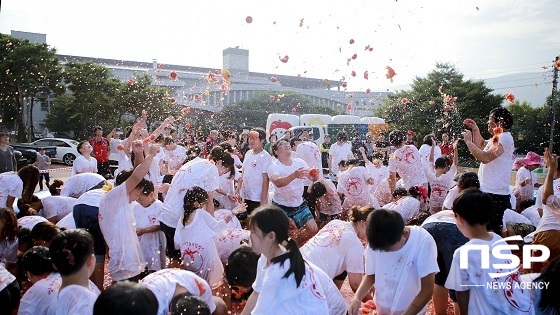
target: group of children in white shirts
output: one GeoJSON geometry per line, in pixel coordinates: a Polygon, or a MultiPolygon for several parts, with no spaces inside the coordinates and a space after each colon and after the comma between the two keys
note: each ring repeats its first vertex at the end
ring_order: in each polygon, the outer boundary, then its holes
{"type": "MultiPolygon", "coordinates": [[[[484,183],[471,173],[463,176],[457,197],[446,193],[452,187],[457,163],[457,149],[453,161],[435,154],[435,141],[428,139],[432,146],[425,157],[413,146],[404,144],[404,132],[393,131],[388,139],[396,149],[386,168],[364,156],[365,166],[351,160],[348,166],[340,161],[349,159],[344,134],[337,135],[337,142],[331,146],[331,171],[337,176],[338,186],[323,176],[320,153],[316,145],[305,142],[280,140],[273,145],[274,159],[263,148],[266,133],[258,127],[249,132],[249,150],[245,155],[241,172],[227,145],[215,147],[206,159],[197,157],[173,169],[171,183],[153,182],[154,160],[160,154],[160,146],[149,140],[143,128],[145,116],[134,126],[126,143],[135,169],[120,171],[111,185],[94,173],[77,174],[65,183],[59,196],[29,199],[27,209],[35,210],[47,220],[67,228],[49,241],[50,248],[33,247],[23,255],[23,266],[32,285],[19,304],[20,314],[42,312],[32,301],[46,299],[44,312],[48,314],[107,314],[113,307],[130,307],[114,300],[134,301],[136,314],[168,314],[185,305],[197,305],[195,310],[224,315],[231,308],[230,293],[246,297],[242,314],[347,314],[356,314],[363,303],[373,298],[378,314],[422,314],[433,297],[436,312],[447,306],[447,288],[462,313],[533,313],[544,308],[526,292],[512,287],[507,290],[487,288],[486,283],[520,283],[519,270],[501,268],[504,277],[491,277],[493,265],[504,260],[490,257],[490,270],[482,269],[480,253],[469,252],[467,269],[459,266],[462,244],[497,246],[502,237],[486,231],[486,224],[494,219],[493,200],[477,188],[484,183]],[[345,279],[355,294],[348,306],[339,291],[345,279]],[[422,227],[404,225],[422,212],[431,214],[422,227]],[[106,254],[108,272],[115,284],[105,288],[104,269],[106,254]],[[218,198],[228,205],[213,204],[218,198]],[[158,199],[158,193],[165,195],[163,202],[158,199]]],[[[15,238],[4,231],[12,217],[7,210],[0,213],[0,237],[0,291],[14,293],[13,258],[15,238]]],[[[559,207],[554,192],[543,189],[545,207],[554,216],[559,207]]],[[[7,196],[23,197],[21,185],[12,192],[1,187],[7,196]]],[[[11,226],[22,226],[30,221],[25,215],[11,226]]],[[[539,292],[541,300],[548,296],[546,292],[539,292]]],[[[500,219],[509,217],[506,211],[500,219]]]]}

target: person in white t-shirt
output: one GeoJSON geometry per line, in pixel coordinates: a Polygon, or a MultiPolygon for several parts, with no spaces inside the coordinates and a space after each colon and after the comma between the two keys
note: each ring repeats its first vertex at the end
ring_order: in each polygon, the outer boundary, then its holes
{"type": "Polygon", "coordinates": [[[340,172],[339,167],[339,162],[343,160],[347,160],[353,157],[353,154],[351,148],[351,144],[348,140],[348,136],[346,132],[342,131],[339,131],[336,136],[337,142],[331,145],[329,152],[329,159],[328,164],[331,174],[336,176],[340,172]]]}
{"type": "Polygon", "coordinates": [[[154,190],[154,185],[150,180],[145,186],[142,192],[139,196],[137,202],[134,206],[134,214],[136,222],[136,231],[145,262],[147,272],[156,271],[165,268],[166,264],[165,248],[166,244],[165,235],[160,230],[160,226],[157,219],[160,214],[163,203],[156,198],[154,190]]]}
{"type": "Polygon", "coordinates": [[[488,229],[497,233],[501,233],[503,213],[506,209],[511,209],[510,192],[509,185],[513,163],[513,154],[515,149],[513,137],[509,131],[513,124],[513,115],[505,108],[500,107],[492,110],[489,115],[488,123],[488,131],[494,137],[486,141],[482,136],[480,130],[475,121],[471,119],[465,119],[464,124],[471,129],[463,131],[463,138],[470,152],[477,160],[481,162],[478,172],[478,176],[480,181],[481,190],[490,194],[495,205],[492,218],[489,224],[488,229]]]}
{"type": "Polygon", "coordinates": [[[349,314],[353,315],[357,314],[362,300],[375,283],[374,301],[379,314],[419,314],[425,313],[433,292],[435,275],[439,270],[437,262],[437,248],[434,240],[428,232],[418,226],[407,226],[399,213],[391,210],[379,209],[370,214],[367,221],[367,234],[368,246],[365,252],[365,275],[354,297],[349,305],[349,314]]]}
{"type": "Polygon", "coordinates": [[[135,220],[132,201],[137,200],[146,185],[149,181],[144,178],[148,171],[153,158],[159,151],[159,146],[151,146],[149,152],[145,158],[143,152],[143,143],[140,139],[132,144],[136,162],[140,164],[135,169],[122,171],[115,180],[116,186],[106,192],[102,197],[99,206],[99,226],[109,249],[109,261],[108,265],[109,271],[114,281],[130,280],[135,282],[139,279],[145,267],[142,251],[136,233],[135,220]]]}
{"type": "MultiPolygon", "coordinates": [[[[257,265],[257,273],[255,281],[252,286],[254,290],[246,303],[243,313],[256,315],[265,314],[328,314],[329,310],[325,291],[317,277],[314,268],[304,260],[295,240],[289,237],[288,232],[290,223],[285,211],[273,205],[258,208],[249,217],[249,225],[251,232],[251,242],[254,252],[261,255],[257,265]]],[[[284,140],[278,140],[286,144],[285,150],[290,151],[289,143],[284,140]]]]}
{"type": "Polygon", "coordinates": [[[310,196],[310,199],[314,200],[315,204],[316,216],[318,213],[317,222],[321,226],[332,220],[339,219],[341,218],[342,204],[340,197],[336,191],[336,187],[332,180],[324,178],[319,178],[308,187],[307,191],[310,196]]]}
{"type": "MultiPolygon", "coordinates": [[[[382,207],[389,203],[393,200],[392,193],[389,183],[389,178],[387,177],[382,179],[377,186],[373,195],[374,197],[378,202],[380,206],[381,207],[382,207]]],[[[396,179],[399,180],[400,176],[399,178],[398,172],[396,175],[396,179]]]]}
{"type": "Polygon", "coordinates": [[[418,150],[421,158],[423,169],[428,169],[432,165],[433,167],[433,162],[442,156],[441,149],[437,144],[434,134],[428,134],[423,139],[423,143],[418,150]],[[430,163],[430,153],[433,149],[433,158],[430,163]]]}
{"type": "Polygon", "coordinates": [[[84,173],[82,174],[78,174],[71,177],[65,182],[61,189],[60,194],[62,196],[66,196],[75,198],[79,198],[83,194],[88,191],[92,189],[97,189],[102,187],[106,184],[106,180],[103,176],[96,173],[84,173]]]}
{"type": "Polygon", "coordinates": [[[516,176],[515,186],[513,192],[516,197],[518,206],[520,202],[527,200],[533,200],[534,196],[534,191],[535,185],[539,185],[536,181],[536,177],[533,171],[540,166],[542,162],[540,156],[536,153],[532,152],[528,152],[525,158],[517,159],[514,164],[518,163],[522,165],[518,170],[516,176]]]}
{"type": "Polygon", "coordinates": [[[542,189],[542,195],[543,213],[535,234],[533,240],[533,244],[537,244],[547,246],[550,250],[549,262],[560,255],[560,170],[558,167],[559,162],[558,158],[555,154],[551,154],[547,148],[544,153],[546,163],[549,169],[542,189]]]}
{"type": "Polygon", "coordinates": [[[456,140],[453,145],[453,161],[449,161],[449,157],[445,156],[437,158],[434,164],[434,148],[438,147],[433,137],[431,141],[433,141],[428,161],[429,166],[424,170],[429,183],[431,192],[429,202],[429,209],[432,214],[442,210],[443,204],[449,190],[454,184],[453,178],[455,177],[457,170],[458,157],[457,148],[458,143],[456,140]]]}
{"type": "Polygon", "coordinates": [[[263,149],[264,144],[266,137],[266,132],[261,128],[253,128],[249,134],[249,146],[250,150],[245,153],[243,164],[243,173],[236,190],[236,195],[241,192],[241,196],[247,205],[247,215],[259,206],[268,204],[269,177],[267,171],[273,159],[268,152],[263,149]]]}
{"type": "Polygon", "coordinates": [[[344,213],[348,212],[351,207],[355,206],[360,207],[367,206],[371,206],[375,208],[379,208],[379,205],[377,201],[370,193],[369,185],[374,184],[372,177],[363,166],[359,166],[359,160],[355,159],[350,159],[348,163],[349,168],[345,171],[339,174],[337,192],[341,195],[345,196],[342,206],[344,213]]]}
{"type": "Polygon", "coordinates": [[[416,215],[422,210],[423,211],[422,207],[425,203],[428,197],[428,193],[426,188],[422,185],[418,185],[410,188],[408,192],[404,188],[400,187],[393,192],[393,196],[396,200],[383,206],[383,209],[393,210],[397,212],[402,216],[404,221],[406,222],[416,215]]]}
{"type": "Polygon", "coordinates": [[[220,187],[215,192],[214,200],[219,202],[220,208],[225,209],[232,209],[239,205],[237,193],[235,191],[235,186],[239,181],[242,175],[240,171],[237,167],[236,161],[237,155],[234,154],[234,149],[229,142],[223,141],[219,145],[234,158],[234,169],[233,176],[231,173],[227,173],[220,176],[220,187]]]}
{"type": "MultiPolygon", "coordinates": [[[[453,211],[455,215],[458,229],[471,240],[455,251],[447,280],[445,284],[446,288],[455,290],[459,307],[461,314],[532,314],[535,310],[527,290],[520,287],[520,274],[517,266],[510,268],[506,267],[511,261],[506,258],[501,258],[491,254],[492,250],[495,246],[503,246],[507,244],[499,235],[487,230],[487,223],[491,220],[493,203],[492,198],[486,193],[476,190],[468,190],[461,193],[455,200],[453,204],[453,211]],[[488,246],[488,250],[472,250],[472,245],[481,246],[488,246]],[[468,260],[466,267],[461,265],[466,256],[468,260]],[[487,285],[496,283],[502,285],[487,285]]],[[[508,248],[503,248],[499,251],[505,256],[507,254],[512,255],[508,248]]]]}
{"type": "Polygon", "coordinates": [[[175,144],[174,139],[167,137],[164,141],[165,155],[163,160],[167,165],[167,171],[173,175],[183,164],[187,156],[187,150],[183,146],[175,144]]]}
{"type": "Polygon", "coordinates": [[[83,173],[97,173],[98,169],[97,168],[97,160],[93,157],[91,155],[93,148],[88,140],[84,140],[77,145],[77,150],[81,155],[76,158],[73,163],[72,176],[83,173]]]}
{"type": "MultiPolygon", "coordinates": [[[[26,315],[49,314],[48,310],[52,307],[53,311],[56,307],[58,296],[58,292],[62,283],[62,277],[53,267],[50,254],[48,248],[43,246],[36,246],[26,251],[21,260],[22,266],[27,278],[33,284],[22,297],[18,311],[18,315],[26,315]]],[[[98,295],[100,292],[93,282],[88,279],[88,288],[98,295]]]]}
{"type": "Polygon", "coordinates": [[[215,240],[226,230],[228,222],[232,220],[232,216],[236,214],[238,210],[244,211],[244,208],[238,208],[229,216],[220,221],[216,220],[213,216],[204,209],[209,204],[208,193],[200,187],[195,186],[188,189],[184,198],[183,213],[178,222],[174,237],[175,248],[180,250],[182,263],[184,268],[195,273],[207,281],[214,290],[222,284],[223,274],[223,267],[216,247],[215,240]]]}
{"type": "Polygon", "coordinates": [[[87,231],[75,229],[64,231],[54,237],[50,245],[49,250],[53,264],[60,274],[62,278],[62,282],[58,294],[58,299],[55,314],[59,315],[72,314],[93,314],[93,306],[99,293],[92,290],[89,285],[89,278],[92,274],[95,267],[95,257],[93,251],[93,239],[87,231]]]}
{"type": "Polygon", "coordinates": [[[370,187],[370,192],[373,196],[377,187],[383,179],[388,178],[389,174],[388,168],[382,164],[383,157],[382,153],[378,152],[374,153],[371,157],[371,161],[369,160],[365,149],[359,149],[361,153],[362,157],[366,164],[366,168],[373,180],[373,184],[370,187]]]}
{"type": "Polygon", "coordinates": [[[62,196],[48,196],[41,199],[34,195],[30,206],[49,221],[56,224],[60,220],[67,215],[72,212],[74,206],[77,200],[78,199],[70,197],[62,196]]]}
{"type": "Polygon", "coordinates": [[[288,141],[281,139],[274,144],[272,149],[277,159],[272,162],[268,170],[268,175],[274,186],[275,192],[271,202],[278,206],[294,221],[297,228],[300,229],[298,237],[298,243],[302,243],[317,233],[318,227],[310,210],[303,198],[303,193],[304,189],[303,182],[304,179],[316,179],[309,174],[309,167],[303,160],[291,157],[291,146],[288,141]]]}
{"type": "Polygon", "coordinates": [[[17,309],[20,301],[20,288],[19,284],[14,275],[7,270],[4,264],[0,263],[0,312],[3,314],[12,314],[13,311],[17,309]]]}
{"type": "Polygon", "coordinates": [[[403,181],[403,185],[407,190],[411,187],[417,185],[422,185],[427,188],[428,179],[425,176],[420,155],[417,148],[413,145],[407,145],[404,143],[405,139],[405,133],[400,130],[394,130],[389,135],[390,144],[396,148],[395,152],[391,154],[389,161],[389,184],[391,191],[394,191],[396,187],[396,173],[398,173],[403,181]]]}
{"type": "Polygon", "coordinates": [[[14,172],[5,172],[0,174],[0,207],[5,207],[13,209],[13,204],[16,198],[21,198],[24,184],[22,180],[18,174],[14,172]]]}
{"type": "MultiPolygon", "coordinates": [[[[212,200],[215,194],[215,190],[219,189],[219,176],[225,174],[233,174],[234,170],[233,159],[230,154],[226,152],[220,147],[214,147],[211,151],[208,160],[197,157],[182,166],[173,177],[171,184],[168,190],[160,216],[158,219],[162,230],[166,236],[167,244],[167,255],[170,259],[168,267],[180,267],[179,261],[182,254],[175,247],[174,240],[175,230],[182,214],[183,214],[184,198],[186,191],[190,188],[197,186],[202,188],[209,194],[209,200],[212,200]]],[[[212,216],[214,211],[213,203],[208,203],[206,209],[212,216]]]]}
{"type": "Polygon", "coordinates": [[[191,271],[176,269],[164,269],[150,274],[140,281],[140,285],[144,286],[154,293],[157,299],[159,306],[157,314],[168,314],[171,300],[176,296],[183,293],[189,293],[195,296],[201,297],[208,305],[212,314],[226,314],[227,310],[224,301],[220,298],[212,295],[211,288],[205,280],[191,271]]]}
{"type": "Polygon", "coordinates": [[[521,212],[520,214],[524,216],[531,221],[532,225],[536,227],[538,226],[541,218],[541,215],[540,215],[537,207],[532,200],[527,200],[520,203],[520,208],[521,212]]]}
{"type": "MultiPolygon", "coordinates": [[[[242,300],[249,296],[253,293],[252,286],[256,281],[257,277],[257,270],[262,270],[263,261],[266,261],[263,255],[259,255],[254,252],[251,247],[246,245],[241,247],[232,253],[228,259],[226,267],[226,278],[232,289],[232,295],[235,300],[242,300]]],[[[335,285],[330,277],[323,271],[323,270],[306,260],[306,265],[312,270],[314,275],[325,293],[329,315],[346,315],[347,305],[340,291],[335,285]]],[[[275,313],[272,308],[269,313],[275,313]]],[[[248,314],[251,310],[247,309],[247,313],[242,314],[248,314]]],[[[293,314],[298,314],[295,309],[293,314]]]]}
{"type": "MultiPolygon", "coordinates": [[[[364,247],[361,243],[366,241],[366,224],[367,216],[376,209],[372,207],[353,207],[349,218],[349,222],[338,220],[332,220],[325,226],[301,248],[301,252],[305,260],[311,262],[325,272],[334,281],[338,288],[341,287],[346,277],[348,277],[348,281],[352,291],[356,291],[361,281],[364,270],[364,264],[363,259],[364,247]]],[[[366,296],[366,299],[371,299],[371,296],[366,296]]]]}

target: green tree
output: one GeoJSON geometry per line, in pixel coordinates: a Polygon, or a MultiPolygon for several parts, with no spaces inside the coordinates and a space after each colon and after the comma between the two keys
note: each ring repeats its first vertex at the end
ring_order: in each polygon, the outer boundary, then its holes
{"type": "Polygon", "coordinates": [[[254,97],[248,100],[245,100],[224,108],[217,118],[218,122],[221,126],[239,128],[244,126],[257,127],[265,127],[268,115],[272,113],[283,113],[299,115],[304,114],[319,114],[336,115],[337,113],[327,106],[312,104],[308,98],[300,93],[294,92],[261,91],[255,93],[254,97]]]}
{"type": "MultiPolygon", "coordinates": [[[[490,110],[499,106],[503,100],[503,96],[491,94],[492,90],[486,86],[483,81],[464,80],[464,76],[452,65],[437,63],[435,69],[428,74],[425,78],[417,77],[414,80],[410,90],[402,91],[389,95],[375,111],[375,116],[382,117],[389,123],[391,129],[415,130],[421,136],[434,132],[438,135],[445,132],[458,136],[463,129],[463,119],[472,118],[481,126],[485,126],[490,110]],[[443,93],[450,97],[457,97],[455,102],[445,102],[443,93]]],[[[484,133],[486,128],[480,128],[484,133]]]]}
{"type": "Polygon", "coordinates": [[[515,140],[516,149],[517,154],[524,154],[531,151],[541,154],[542,149],[540,144],[544,143],[548,144],[550,126],[550,122],[547,118],[549,114],[550,106],[548,106],[533,108],[529,103],[525,102],[520,103],[516,101],[506,107],[512,114],[514,118],[514,124],[510,131],[515,140]]]}
{"type": "Polygon", "coordinates": [[[15,125],[18,129],[18,141],[24,141],[27,131],[23,122],[24,110],[26,102],[33,105],[35,98],[48,93],[60,94],[65,91],[61,83],[62,75],[62,70],[59,60],[55,54],[56,50],[50,47],[46,44],[32,44],[27,40],[22,40],[0,33],[0,99],[3,109],[2,114],[10,112],[9,107],[15,108],[17,112],[16,117],[3,117],[7,121],[15,121],[15,125]]]}

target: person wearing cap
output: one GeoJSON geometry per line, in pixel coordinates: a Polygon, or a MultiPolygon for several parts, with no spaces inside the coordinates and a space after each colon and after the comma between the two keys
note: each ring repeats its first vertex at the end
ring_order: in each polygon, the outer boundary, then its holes
{"type": "Polygon", "coordinates": [[[405,145],[413,145],[416,147],[418,147],[418,141],[414,140],[415,136],[415,132],[413,130],[409,130],[406,135],[406,138],[405,145]]]}
{"type": "Polygon", "coordinates": [[[89,140],[90,143],[93,148],[93,157],[97,160],[97,164],[98,174],[99,174],[105,177],[111,176],[109,166],[110,143],[108,139],[103,136],[103,128],[100,126],[95,126],[94,137],[89,140]]]}
{"type": "Polygon", "coordinates": [[[534,190],[536,183],[536,177],[533,171],[540,166],[542,162],[540,156],[536,153],[532,152],[528,152],[525,158],[517,159],[514,163],[514,165],[521,165],[517,172],[516,177],[515,187],[513,192],[517,200],[517,206],[521,202],[527,200],[532,200],[534,195],[534,190]]]}
{"type": "Polygon", "coordinates": [[[50,179],[48,171],[48,167],[51,163],[51,159],[45,153],[45,148],[41,147],[38,150],[37,156],[35,164],[38,168],[40,172],[40,176],[39,181],[40,190],[43,190],[43,178],[45,181],[47,189],[50,188],[50,179]]]}
{"type": "Polygon", "coordinates": [[[17,162],[14,150],[9,144],[10,137],[8,133],[4,132],[0,132],[0,173],[9,172],[17,172],[17,162]]]}

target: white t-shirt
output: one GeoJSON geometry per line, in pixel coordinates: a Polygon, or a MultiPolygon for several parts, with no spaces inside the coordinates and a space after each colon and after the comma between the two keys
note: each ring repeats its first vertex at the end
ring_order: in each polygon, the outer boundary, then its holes
{"type": "Polygon", "coordinates": [[[93,314],[93,307],[99,293],[94,292],[90,289],[77,285],[69,285],[58,292],[58,300],[56,308],[56,315],[66,315],[70,314],[83,315],[89,315],[93,314]]]}
{"type": "Polygon", "coordinates": [[[11,283],[16,280],[16,277],[9,272],[5,267],[3,263],[0,263],[0,291],[4,290],[11,283]]]}
{"type": "Polygon", "coordinates": [[[41,216],[37,215],[33,215],[29,216],[25,216],[18,219],[18,226],[21,229],[25,228],[30,230],[31,231],[35,225],[41,222],[48,222],[48,220],[41,216]]]}
{"type": "Polygon", "coordinates": [[[224,270],[215,243],[215,239],[219,237],[226,229],[226,221],[218,221],[204,209],[195,210],[193,221],[186,226],[183,223],[183,216],[181,216],[178,222],[174,238],[175,247],[180,250],[183,264],[186,269],[195,273],[207,281],[211,287],[215,288],[221,284],[224,270]]]}
{"type": "Polygon", "coordinates": [[[55,217],[57,221],[61,220],[64,217],[73,211],[73,208],[77,201],[77,199],[71,197],[63,196],[48,196],[41,199],[42,205],[43,203],[42,216],[48,219],[55,217]]]}
{"type": "MultiPolygon", "coordinates": [[[[140,245],[145,261],[147,270],[158,270],[165,268],[166,260],[165,251],[166,253],[166,241],[165,234],[161,231],[155,231],[157,232],[146,233],[138,237],[140,245]]],[[[143,228],[147,228],[153,226],[159,226],[159,223],[157,219],[163,206],[162,202],[156,199],[147,209],[137,202],[133,202],[134,206],[134,214],[136,222],[136,229],[143,228]]]]}
{"type": "Polygon", "coordinates": [[[163,158],[164,161],[168,163],[168,169],[171,170],[180,168],[185,160],[187,155],[187,152],[186,148],[178,144],[174,150],[165,150],[165,155],[163,158]]]}
{"type": "Polygon", "coordinates": [[[392,154],[392,156],[389,160],[389,171],[398,173],[403,181],[403,185],[407,190],[414,185],[423,184],[427,183],[428,181],[424,173],[424,169],[422,165],[421,158],[417,148],[413,145],[403,145],[392,154]]]}
{"type": "Polygon", "coordinates": [[[456,219],[452,210],[443,210],[430,216],[423,222],[421,226],[423,227],[428,224],[431,223],[449,223],[457,225],[456,224],[456,219]]]}
{"type": "Polygon", "coordinates": [[[212,296],[211,288],[205,280],[190,271],[178,269],[164,269],[150,274],[141,280],[139,283],[154,293],[158,301],[158,314],[168,314],[170,302],[174,296],[174,293],[178,285],[180,285],[193,295],[201,298],[208,306],[211,312],[215,312],[216,306],[212,296]]]}
{"type": "MultiPolygon", "coordinates": [[[[485,192],[500,195],[510,195],[509,184],[511,175],[511,171],[513,164],[514,140],[510,132],[503,132],[499,137],[499,142],[505,151],[498,157],[489,163],[480,163],[478,172],[478,176],[480,183],[480,189],[485,192]]],[[[488,152],[493,150],[492,140],[488,140],[486,144],[484,151],[488,152]]]]}
{"type": "Polygon", "coordinates": [[[267,174],[267,171],[272,161],[272,158],[269,153],[264,150],[257,154],[255,154],[253,150],[249,150],[245,155],[243,163],[243,199],[260,202],[262,193],[263,174],[267,174]]]}
{"type": "Polygon", "coordinates": [[[394,210],[398,212],[402,216],[405,223],[409,220],[414,216],[418,214],[420,207],[420,202],[415,198],[409,196],[405,196],[395,201],[385,205],[382,207],[383,209],[394,210]]]}
{"type": "Polygon", "coordinates": [[[331,169],[332,174],[337,175],[339,171],[338,163],[343,160],[346,160],[353,156],[351,148],[351,142],[346,142],[341,145],[339,145],[337,141],[330,146],[329,155],[332,156],[332,160],[331,169]]]}
{"type": "MultiPolygon", "coordinates": [[[[303,189],[304,191],[303,179],[296,178],[286,185],[282,187],[278,187],[274,185],[275,189],[273,201],[281,205],[289,207],[299,207],[303,202],[303,189]]],[[[269,178],[273,178],[274,176],[285,177],[291,174],[300,168],[307,169],[310,167],[301,159],[297,158],[291,158],[291,165],[284,165],[278,160],[274,160],[271,164],[268,170],[268,174],[269,178]]]]}
{"type": "Polygon", "coordinates": [[[430,211],[434,213],[442,210],[442,207],[447,196],[448,192],[455,184],[453,180],[457,170],[456,166],[452,165],[446,173],[441,175],[438,178],[433,167],[426,169],[426,176],[430,185],[431,191],[430,200],[429,198],[430,211]]]}
{"type": "Polygon", "coordinates": [[[160,177],[161,179],[161,170],[160,163],[163,159],[165,155],[164,150],[160,150],[154,157],[150,165],[149,171],[147,175],[148,179],[154,183],[154,185],[156,184],[160,184],[161,182],[160,177]]]}
{"type": "Polygon", "coordinates": [[[97,173],[98,169],[97,168],[97,161],[94,157],[90,157],[89,160],[85,157],[82,154],[75,159],[73,163],[72,176],[82,173],[97,173]]]}
{"type": "MultiPolygon", "coordinates": [[[[430,163],[429,160],[431,149],[431,145],[423,144],[422,144],[418,151],[421,157],[422,164],[424,169],[425,169],[429,168],[430,164],[433,166],[434,162],[430,163]]],[[[434,156],[433,161],[437,160],[438,158],[442,156],[441,149],[437,144],[434,148],[434,156]]]]}
{"type": "Polygon", "coordinates": [[[453,203],[456,198],[459,194],[459,190],[457,186],[453,186],[448,192],[444,200],[442,209],[443,208],[448,209],[452,209],[453,203]]]}
{"type": "MultiPolygon", "coordinates": [[[[543,214],[541,218],[538,226],[535,232],[541,232],[551,230],[560,230],[560,215],[557,208],[555,212],[553,207],[548,203],[545,205],[542,204],[542,189],[538,189],[540,190],[538,196],[540,196],[537,201],[540,203],[540,206],[543,210],[543,214]]],[[[560,197],[560,178],[553,181],[553,188],[554,196],[560,197]]],[[[539,206],[537,203],[537,207],[539,206]]]]}
{"type": "Polygon", "coordinates": [[[329,194],[327,189],[324,195],[319,198],[317,206],[319,212],[328,215],[334,215],[339,214],[342,210],[342,204],[339,196],[336,191],[337,189],[334,183],[329,179],[324,179],[323,181],[324,185],[329,187],[333,193],[329,194]]]}
{"type": "Polygon", "coordinates": [[[255,281],[252,286],[255,292],[259,293],[255,306],[251,314],[257,315],[264,314],[328,314],[329,311],[325,292],[315,273],[310,264],[305,263],[305,273],[298,288],[293,272],[288,278],[284,276],[290,266],[290,260],[288,259],[282,263],[273,263],[267,266],[267,258],[262,254],[257,265],[257,275],[255,281]]]}
{"type": "Polygon", "coordinates": [[[9,195],[16,198],[21,198],[23,189],[23,183],[21,179],[16,172],[6,172],[0,174],[0,207],[6,207],[6,203],[9,195]]]}
{"type": "Polygon", "coordinates": [[[532,200],[534,195],[534,183],[536,183],[536,177],[534,173],[525,167],[521,167],[516,174],[516,178],[514,191],[519,195],[519,201],[528,200],[532,200]],[[528,178],[532,181],[523,186],[520,185],[521,182],[528,178]]]}
{"type": "MultiPolygon", "coordinates": [[[[433,273],[437,273],[439,270],[437,262],[437,249],[436,244],[432,236],[425,230],[420,227],[414,226],[409,226],[410,234],[407,241],[401,249],[392,252],[378,251],[374,251],[368,245],[365,251],[365,275],[375,275],[375,284],[376,290],[374,298],[378,314],[402,314],[410,305],[421,289],[421,278],[433,273]]],[[[427,308],[427,304],[420,313],[418,314],[423,314],[427,308]]]]}
{"type": "Polygon", "coordinates": [[[353,166],[352,168],[339,174],[338,186],[337,189],[338,193],[346,195],[343,203],[343,207],[348,208],[355,206],[372,206],[378,209],[379,205],[370,193],[369,184],[368,186],[367,180],[372,178],[365,168],[366,167],[358,166],[353,166]]]}
{"type": "Polygon", "coordinates": [[[71,177],[65,182],[61,190],[60,196],[67,196],[71,197],[78,198],[87,191],[101,183],[102,181],[106,181],[104,177],[98,174],[94,173],[86,173],[82,174],[78,174],[71,177]]]}
{"type": "Polygon", "coordinates": [[[173,178],[164,202],[161,214],[158,220],[171,228],[175,228],[179,219],[183,212],[184,198],[187,190],[192,187],[198,186],[209,192],[214,191],[219,188],[219,172],[215,165],[206,159],[196,158],[182,166],[176,173],[173,178]]]}
{"type": "MultiPolygon", "coordinates": [[[[327,306],[329,311],[329,315],[347,315],[347,305],[345,300],[341,292],[334,283],[332,279],[322,270],[311,262],[307,261],[306,260],[306,264],[310,267],[318,281],[323,289],[327,302],[327,306]]],[[[362,262],[364,257],[361,257],[362,262]]]]}
{"type": "MultiPolygon", "coordinates": [[[[496,234],[492,233],[492,240],[488,241],[480,239],[472,239],[455,251],[447,280],[445,284],[446,288],[458,291],[465,291],[469,290],[469,299],[468,310],[470,314],[533,314],[533,304],[530,298],[528,290],[524,290],[519,288],[515,288],[515,283],[519,284],[520,280],[520,275],[518,270],[514,271],[511,275],[496,278],[489,275],[489,273],[506,272],[512,270],[505,268],[494,268],[494,264],[500,264],[509,263],[510,261],[506,259],[500,259],[489,253],[489,268],[481,270],[482,264],[480,250],[468,250],[468,263],[466,269],[460,269],[460,256],[462,251],[467,249],[467,245],[485,245],[492,248],[496,245],[505,245],[501,237],[496,234]],[[496,283],[503,285],[500,288],[486,285],[496,283]]],[[[501,253],[511,255],[511,251],[506,248],[502,248],[501,253]]]]}
{"type": "Polygon", "coordinates": [[[364,270],[363,255],[364,247],[351,223],[339,220],[332,220],[326,225],[301,248],[301,252],[305,260],[310,262],[317,266],[322,270],[332,279],[344,272],[363,274],[364,270]]]}
{"type": "Polygon", "coordinates": [[[391,202],[392,197],[392,193],[389,184],[388,178],[384,178],[377,186],[374,193],[374,197],[378,202],[381,207],[391,202]]]}
{"type": "Polygon", "coordinates": [[[389,177],[389,171],[387,167],[383,166],[377,167],[372,164],[368,164],[367,163],[366,168],[374,181],[373,185],[371,185],[370,190],[371,193],[374,194],[375,190],[382,180],[389,177]]]}
{"type": "Polygon", "coordinates": [[[73,212],[70,212],[64,217],[56,223],[56,226],[61,227],[67,229],[77,229],[76,224],[74,219],[73,212]]]}
{"type": "MultiPolygon", "coordinates": [[[[58,301],[58,297],[57,294],[62,283],[62,279],[59,273],[51,273],[45,278],[38,281],[28,289],[21,299],[18,311],[18,315],[27,315],[50,314],[49,309],[53,313],[56,309],[56,305],[58,301]]],[[[97,295],[99,296],[100,292],[93,282],[89,281],[89,289],[97,295]]],[[[91,311],[93,311],[93,305],[91,305],[91,311]]]]}
{"type": "MultiPolygon", "coordinates": [[[[318,147],[315,143],[308,141],[299,144],[296,149],[295,153],[295,157],[301,159],[306,162],[309,168],[315,168],[319,170],[319,178],[323,178],[322,165],[322,160],[321,153],[318,147]]],[[[308,186],[312,184],[312,181],[308,179],[304,179],[304,186],[308,186]]]]}
{"type": "MultiPolygon", "coordinates": [[[[226,196],[229,194],[233,194],[234,190],[235,178],[229,178],[230,174],[231,173],[227,173],[220,176],[219,179],[220,184],[219,188],[227,194],[225,195],[215,192],[214,198],[220,203],[220,207],[226,209],[232,209],[239,203],[233,202],[226,196]]],[[[235,172],[237,173],[237,169],[235,172]]]]}
{"type": "Polygon", "coordinates": [[[75,204],[76,205],[81,205],[79,204],[87,205],[95,207],[99,207],[101,200],[105,193],[102,189],[94,189],[96,190],[91,190],[84,193],[78,198],[75,204]]]}
{"type": "Polygon", "coordinates": [[[521,223],[525,224],[532,225],[532,222],[524,216],[510,209],[506,209],[504,212],[503,219],[503,225],[502,232],[506,232],[507,228],[506,224],[509,223],[521,223]]]}
{"type": "Polygon", "coordinates": [[[527,208],[521,212],[521,214],[531,221],[532,225],[533,225],[536,227],[538,226],[541,218],[536,206],[537,205],[533,205],[533,206],[527,208]]]}
{"type": "Polygon", "coordinates": [[[245,229],[237,228],[228,228],[218,236],[215,240],[216,248],[218,252],[220,259],[223,264],[227,264],[228,258],[230,254],[241,246],[242,241],[250,239],[250,231],[245,229]]]}
{"type": "Polygon", "coordinates": [[[133,208],[133,204],[129,202],[129,198],[125,182],[104,194],[99,205],[99,223],[101,231],[109,248],[109,258],[108,269],[114,281],[124,280],[135,276],[144,271],[145,266],[145,262],[136,232],[136,225],[133,208]]]}

